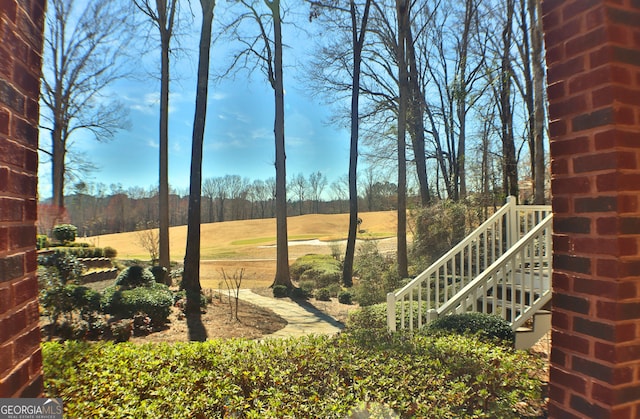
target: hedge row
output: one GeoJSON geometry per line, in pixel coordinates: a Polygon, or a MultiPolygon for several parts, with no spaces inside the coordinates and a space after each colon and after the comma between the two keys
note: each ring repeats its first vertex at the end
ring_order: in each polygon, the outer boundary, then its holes
{"type": "Polygon", "coordinates": [[[327,418],[366,417],[373,410],[388,416],[443,418],[496,418],[537,417],[541,412],[541,382],[534,377],[543,362],[526,354],[483,342],[474,338],[451,335],[437,337],[400,335],[383,338],[384,344],[377,345],[363,344],[348,333],[332,337],[314,336],[288,340],[272,339],[261,342],[245,340],[214,340],[203,343],[153,344],[142,345],[101,343],[44,343],[43,348],[46,397],[63,397],[66,417],[243,417],[252,418],[319,417],[327,418]]]}

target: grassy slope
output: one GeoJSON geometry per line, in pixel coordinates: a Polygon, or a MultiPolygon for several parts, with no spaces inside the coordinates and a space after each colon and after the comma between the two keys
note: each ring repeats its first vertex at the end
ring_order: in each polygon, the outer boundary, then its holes
{"type": "MultiPolygon", "coordinates": [[[[201,251],[202,265],[201,280],[204,286],[218,286],[221,279],[221,268],[230,275],[240,268],[245,268],[244,277],[246,286],[269,285],[275,272],[276,219],[259,219],[203,224],[201,228],[202,236],[201,251]],[[265,283],[248,285],[248,281],[260,281],[265,283]]],[[[313,214],[288,218],[288,233],[290,241],[315,239],[326,241],[346,239],[348,228],[348,214],[313,214]]],[[[85,241],[99,247],[109,246],[118,250],[118,258],[149,260],[148,252],[139,244],[138,233],[129,232],[89,237],[77,241],[85,241]]],[[[392,211],[360,213],[363,222],[360,228],[366,231],[359,238],[372,237],[379,238],[396,236],[396,213],[392,211]]],[[[186,225],[170,228],[170,246],[171,260],[183,261],[185,251],[187,230],[186,225]]],[[[307,253],[330,253],[330,246],[290,246],[289,255],[292,260],[307,253]]]]}

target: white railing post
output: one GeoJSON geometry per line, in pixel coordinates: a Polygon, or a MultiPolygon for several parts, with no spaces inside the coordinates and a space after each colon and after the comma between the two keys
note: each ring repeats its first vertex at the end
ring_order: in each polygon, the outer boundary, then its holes
{"type": "Polygon", "coordinates": [[[387,295],[387,326],[390,332],[396,332],[396,309],[395,305],[396,301],[394,292],[389,292],[387,295]]]}
{"type": "Polygon", "coordinates": [[[508,238],[507,249],[511,248],[519,239],[519,216],[517,206],[517,198],[513,196],[509,196],[507,199],[507,204],[509,208],[507,219],[508,238]]]}

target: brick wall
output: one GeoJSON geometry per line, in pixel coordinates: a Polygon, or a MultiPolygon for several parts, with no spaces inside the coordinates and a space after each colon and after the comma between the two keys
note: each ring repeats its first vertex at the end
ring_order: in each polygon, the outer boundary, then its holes
{"type": "Polygon", "coordinates": [[[550,383],[550,418],[640,418],[640,0],[543,0],[543,20],[547,53],[549,113],[551,141],[552,187],[554,218],[553,326],[550,383]]]}
{"type": "Polygon", "coordinates": [[[42,393],[42,367],[38,318],[35,239],[36,235],[36,210],[38,123],[38,101],[41,66],[42,34],[45,0],[0,0],[0,397],[36,397],[42,393]]]}

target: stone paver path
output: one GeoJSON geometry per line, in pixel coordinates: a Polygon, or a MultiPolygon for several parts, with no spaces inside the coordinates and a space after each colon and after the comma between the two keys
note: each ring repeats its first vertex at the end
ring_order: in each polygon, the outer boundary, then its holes
{"type": "MultiPolygon", "coordinates": [[[[247,289],[241,289],[239,296],[241,300],[249,302],[257,306],[269,309],[286,320],[288,324],[283,328],[274,333],[265,336],[265,338],[278,338],[297,337],[312,334],[325,334],[329,335],[337,333],[344,328],[342,324],[336,320],[315,308],[298,304],[289,300],[266,297],[257,294],[247,289]]],[[[220,293],[226,295],[228,290],[219,290],[220,293]]]]}

